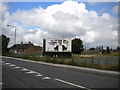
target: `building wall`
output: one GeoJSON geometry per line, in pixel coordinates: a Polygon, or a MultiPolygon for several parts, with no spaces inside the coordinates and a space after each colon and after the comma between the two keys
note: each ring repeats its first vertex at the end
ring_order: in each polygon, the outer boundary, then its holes
{"type": "Polygon", "coordinates": [[[42,52],[42,51],[35,49],[37,48],[32,45],[31,45],[26,49],[24,50],[24,54],[41,54],[42,52]]]}
{"type": "Polygon", "coordinates": [[[42,50],[37,50],[36,47],[32,46],[34,45],[29,45],[28,48],[24,49],[11,50],[8,51],[12,53],[23,54],[42,54],[42,50]]]}

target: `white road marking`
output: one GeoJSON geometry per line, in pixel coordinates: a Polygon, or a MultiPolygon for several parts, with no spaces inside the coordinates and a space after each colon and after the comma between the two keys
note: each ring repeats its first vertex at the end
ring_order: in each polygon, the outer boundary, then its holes
{"type": "Polygon", "coordinates": [[[0,85],[1,85],[5,83],[0,83],[0,85]]]}
{"type": "Polygon", "coordinates": [[[12,67],[18,69],[21,67],[16,66],[18,67],[12,67]]]}
{"type": "Polygon", "coordinates": [[[41,79],[48,80],[52,78],[49,77],[45,77],[41,79]]]}
{"type": "Polygon", "coordinates": [[[12,63],[6,63],[3,65],[8,65],[12,63]]]}
{"type": "Polygon", "coordinates": [[[56,81],[63,82],[63,83],[71,85],[77,87],[89,90],[93,90],[86,87],[75,84],[74,84],[70,82],[65,81],[60,79],[55,78],[56,81]]]}
{"type": "Polygon", "coordinates": [[[40,77],[43,76],[39,73],[40,74],[34,76],[40,77]]]}
{"type": "Polygon", "coordinates": [[[29,69],[24,68],[23,67],[21,71],[29,71],[29,69]]]}
{"type": "Polygon", "coordinates": [[[26,74],[31,74],[36,73],[38,72],[32,71],[28,71],[30,72],[26,72],[26,74]]]}
{"type": "Polygon", "coordinates": [[[8,66],[10,66],[13,67],[17,65],[12,64],[8,66]]]}

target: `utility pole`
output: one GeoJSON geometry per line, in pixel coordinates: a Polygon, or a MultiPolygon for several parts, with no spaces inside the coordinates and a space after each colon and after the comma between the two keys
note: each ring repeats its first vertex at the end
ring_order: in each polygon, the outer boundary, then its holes
{"type": "Polygon", "coordinates": [[[14,41],[14,46],[16,43],[16,27],[11,25],[6,25],[14,28],[15,28],[15,32],[14,41]]]}

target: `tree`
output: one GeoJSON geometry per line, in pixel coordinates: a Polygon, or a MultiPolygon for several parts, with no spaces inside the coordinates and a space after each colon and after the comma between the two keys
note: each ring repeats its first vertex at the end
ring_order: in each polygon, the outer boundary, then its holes
{"type": "Polygon", "coordinates": [[[109,47],[107,47],[106,52],[108,55],[110,52],[110,51],[109,47]]]}
{"type": "Polygon", "coordinates": [[[120,46],[117,46],[117,51],[120,51],[120,46]]]}
{"type": "Polygon", "coordinates": [[[81,53],[83,50],[83,42],[80,38],[76,38],[72,40],[72,53],[77,54],[81,54],[81,53]]]}
{"type": "Polygon", "coordinates": [[[90,50],[95,50],[94,46],[93,48],[88,49],[90,50]]]}
{"type": "Polygon", "coordinates": [[[2,40],[2,54],[5,54],[8,50],[8,48],[7,47],[10,40],[10,38],[6,37],[8,36],[2,35],[0,36],[0,40],[2,40]]]}

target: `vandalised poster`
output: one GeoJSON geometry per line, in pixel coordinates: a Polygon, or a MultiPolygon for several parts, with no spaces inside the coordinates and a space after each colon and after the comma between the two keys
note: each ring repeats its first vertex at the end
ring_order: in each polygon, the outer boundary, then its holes
{"type": "Polygon", "coordinates": [[[48,52],[71,52],[71,39],[46,39],[46,47],[45,51],[48,52]]]}

